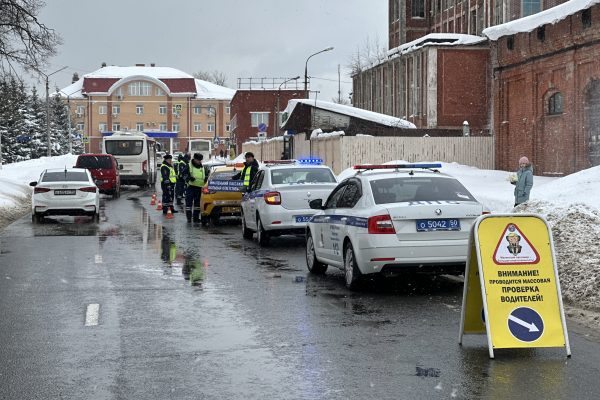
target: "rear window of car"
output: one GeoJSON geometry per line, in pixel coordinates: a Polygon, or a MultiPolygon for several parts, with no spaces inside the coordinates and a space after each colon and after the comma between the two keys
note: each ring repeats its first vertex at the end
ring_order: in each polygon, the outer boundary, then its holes
{"type": "Polygon", "coordinates": [[[50,182],[73,181],[78,181],[87,182],[89,181],[88,176],[86,172],[68,171],[66,172],[62,171],[60,172],[46,172],[42,178],[42,182],[50,182]]]}
{"type": "Polygon", "coordinates": [[[80,156],[77,161],[77,166],[81,168],[94,169],[112,169],[112,163],[110,157],[104,156],[80,156]]]}
{"type": "Polygon", "coordinates": [[[335,177],[329,169],[323,168],[292,168],[288,169],[277,169],[271,171],[271,183],[275,185],[280,184],[293,184],[316,183],[336,183],[335,177]]]}
{"type": "Polygon", "coordinates": [[[431,177],[409,177],[403,178],[398,177],[394,178],[389,178],[373,180],[370,183],[375,203],[379,204],[424,201],[476,201],[469,191],[458,181],[454,179],[431,177]]]}

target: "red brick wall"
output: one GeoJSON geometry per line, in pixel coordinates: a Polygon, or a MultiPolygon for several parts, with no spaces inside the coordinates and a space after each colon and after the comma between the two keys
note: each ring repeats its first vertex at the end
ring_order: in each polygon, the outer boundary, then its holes
{"type": "Polygon", "coordinates": [[[492,57],[494,73],[493,100],[497,167],[501,169],[516,169],[519,156],[526,155],[532,160],[536,174],[557,175],[572,173],[590,166],[586,125],[585,93],[591,81],[600,77],[600,6],[592,7],[592,27],[583,29],[580,12],[554,25],[545,25],[545,40],[540,40],[536,31],[514,35],[514,50],[507,49],[507,36],[492,43],[492,57]],[[557,91],[563,95],[564,110],[561,115],[548,115],[548,98],[557,91]]]}

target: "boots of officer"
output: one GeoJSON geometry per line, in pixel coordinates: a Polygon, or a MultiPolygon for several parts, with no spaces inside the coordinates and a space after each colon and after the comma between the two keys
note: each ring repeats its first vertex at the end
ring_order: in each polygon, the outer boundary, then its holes
{"type": "Polygon", "coordinates": [[[198,223],[196,222],[200,222],[200,210],[196,210],[196,208],[193,212],[193,222],[198,223]]]}
{"type": "Polygon", "coordinates": [[[192,221],[192,211],[188,210],[186,210],[186,218],[188,223],[191,223],[192,221]]]}

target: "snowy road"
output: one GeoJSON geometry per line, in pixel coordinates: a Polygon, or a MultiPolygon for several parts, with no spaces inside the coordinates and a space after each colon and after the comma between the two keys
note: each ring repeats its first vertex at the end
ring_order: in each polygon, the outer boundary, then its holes
{"type": "Polygon", "coordinates": [[[573,357],[568,361],[560,349],[498,351],[494,361],[489,360],[484,337],[468,337],[463,348],[456,345],[463,285],[443,278],[408,277],[398,281],[372,282],[363,292],[351,293],[345,290],[341,273],[329,272],[322,278],[307,275],[302,239],[274,239],[272,248],[264,249],[242,239],[239,226],[233,224],[207,229],[186,226],[180,213],[168,223],[149,204],[149,193],[128,191],[118,200],[105,200],[100,224],[70,219],[33,226],[27,216],[0,232],[0,398],[13,399],[87,398],[100,399],[435,399],[459,398],[516,399],[535,393],[536,398],[600,398],[600,340],[597,333],[569,324],[573,357]]]}

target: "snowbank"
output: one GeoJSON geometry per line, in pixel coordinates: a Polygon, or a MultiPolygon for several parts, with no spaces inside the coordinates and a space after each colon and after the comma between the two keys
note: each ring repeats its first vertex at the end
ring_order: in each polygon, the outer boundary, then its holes
{"type": "Polygon", "coordinates": [[[331,137],[344,136],[346,132],[342,131],[324,132],[320,129],[315,129],[311,134],[310,139],[321,139],[331,137]]]}

